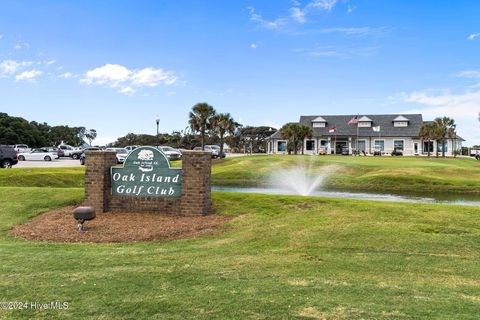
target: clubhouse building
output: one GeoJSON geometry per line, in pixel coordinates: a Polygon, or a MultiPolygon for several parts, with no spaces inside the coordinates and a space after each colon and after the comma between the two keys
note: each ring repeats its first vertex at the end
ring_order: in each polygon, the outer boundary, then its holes
{"type": "MultiPolygon", "coordinates": [[[[391,154],[393,150],[400,151],[405,155],[425,155],[430,149],[430,153],[442,152],[443,143],[435,141],[424,141],[419,136],[420,129],[425,122],[420,114],[395,115],[331,115],[301,116],[299,124],[311,127],[313,131],[313,136],[304,140],[303,145],[305,154],[339,154],[346,153],[351,154],[356,151],[362,154],[372,154],[376,151],[385,154],[391,154]]],[[[287,140],[282,137],[280,130],[268,138],[267,152],[273,154],[287,153],[287,140]]],[[[453,155],[454,150],[461,150],[463,140],[460,136],[447,139],[445,146],[445,154],[449,156],[453,155]]]]}

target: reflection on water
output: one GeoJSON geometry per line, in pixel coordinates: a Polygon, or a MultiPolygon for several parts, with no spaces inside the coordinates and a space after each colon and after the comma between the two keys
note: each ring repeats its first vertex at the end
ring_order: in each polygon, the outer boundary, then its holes
{"type": "MultiPolygon", "coordinates": [[[[381,201],[400,202],[422,203],[445,204],[476,206],[480,206],[480,194],[428,194],[428,196],[419,194],[399,195],[390,194],[372,193],[339,192],[333,191],[325,191],[317,190],[311,192],[309,196],[318,196],[338,198],[381,201]]],[[[290,189],[272,188],[246,188],[224,187],[212,187],[212,191],[238,192],[243,193],[278,194],[276,195],[298,195],[298,193],[290,189]]]]}

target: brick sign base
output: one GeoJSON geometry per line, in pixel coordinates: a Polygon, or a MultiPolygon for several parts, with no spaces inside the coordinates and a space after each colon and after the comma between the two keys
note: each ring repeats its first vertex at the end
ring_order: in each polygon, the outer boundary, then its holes
{"type": "Polygon", "coordinates": [[[182,156],[183,182],[181,197],[175,198],[137,197],[129,196],[113,196],[111,189],[111,167],[117,165],[117,160],[114,152],[110,151],[86,151],[85,196],[85,205],[94,207],[97,212],[137,212],[162,213],[184,215],[206,215],[210,213],[211,207],[211,155],[209,152],[197,151],[183,151],[182,156]]]}

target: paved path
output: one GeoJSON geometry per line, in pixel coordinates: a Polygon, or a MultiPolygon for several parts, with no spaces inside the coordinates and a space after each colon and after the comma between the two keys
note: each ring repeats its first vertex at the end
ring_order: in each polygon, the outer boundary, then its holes
{"type": "Polygon", "coordinates": [[[79,167],[81,166],[79,160],[75,160],[68,158],[62,158],[51,161],[19,161],[17,165],[13,166],[13,168],[32,168],[41,167],[45,168],[60,167],[79,167]]]}

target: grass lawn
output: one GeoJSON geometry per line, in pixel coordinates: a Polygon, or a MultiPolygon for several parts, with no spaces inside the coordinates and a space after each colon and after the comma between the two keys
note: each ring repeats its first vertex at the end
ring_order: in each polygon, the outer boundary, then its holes
{"type": "MultiPolygon", "coordinates": [[[[335,166],[336,171],[326,179],[325,184],[328,189],[358,191],[412,193],[436,192],[443,193],[467,193],[480,194],[480,162],[471,159],[396,157],[310,156],[258,155],[234,158],[229,158],[219,161],[215,161],[212,167],[212,184],[216,186],[245,187],[264,186],[268,180],[269,174],[280,171],[284,167],[304,166],[314,172],[328,166],[335,166]]],[[[84,167],[76,168],[41,168],[0,170],[0,186],[51,187],[83,187],[84,167]]],[[[172,161],[172,167],[181,167],[181,161],[172,161]]]]}
{"type": "Polygon", "coordinates": [[[0,301],[17,301],[47,303],[51,301],[69,301],[68,310],[0,310],[0,318],[5,319],[245,319],[432,319],[478,319],[480,304],[480,231],[479,209],[472,207],[407,204],[283,196],[225,193],[213,193],[213,200],[216,213],[236,217],[223,229],[221,234],[177,241],[121,244],[71,244],[30,242],[10,237],[7,231],[10,227],[48,209],[79,202],[83,196],[83,188],[47,188],[39,187],[0,187],[0,301]]]}
{"type": "Polygon", "coordinates": [[[236,158],[229,158],[213,166],[212,179],[214,185],[243,187],[260,186],[268,181],[268,177],[271,173],[280,171],[282,167],[306,166],[311,172],[332,164],[337,170],[325,180],[325,185],[328,189],[359,191],[404,192],[435,192],[480,193],[480,162],[469,159],[410,157],[377,157],[313,156],[259,155],[236,158]]]}

